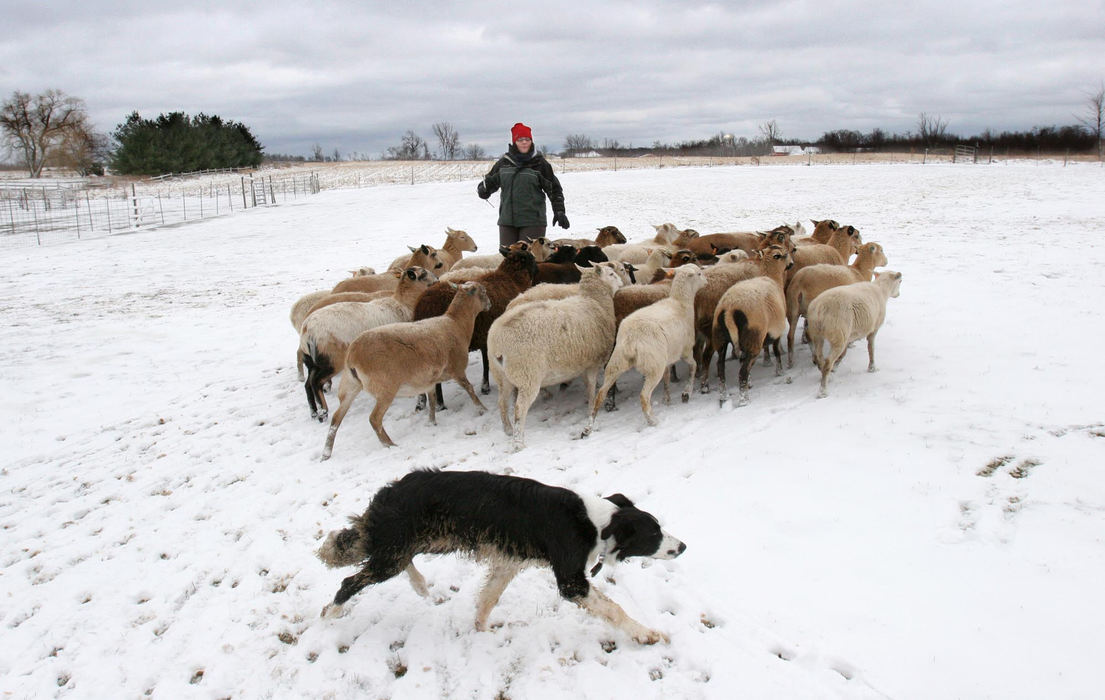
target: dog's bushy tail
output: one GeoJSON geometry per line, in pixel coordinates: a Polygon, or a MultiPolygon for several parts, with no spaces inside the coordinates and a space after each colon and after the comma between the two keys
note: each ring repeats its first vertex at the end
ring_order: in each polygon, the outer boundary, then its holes
{"type": "Polygon", "coordinates": [[[319,559],[330,568],[334,568],[359,564],[367,558],[369,546],[368,535],[363,517],[355,516],[350,518],[352,526],[342,530],[331,531],[317,553],[319,559]]]}

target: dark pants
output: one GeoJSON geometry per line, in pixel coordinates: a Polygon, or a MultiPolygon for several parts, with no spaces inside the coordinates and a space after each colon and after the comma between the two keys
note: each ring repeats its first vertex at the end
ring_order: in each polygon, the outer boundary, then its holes
{"type": "Polygon", "coordinates": [[[531,241],[537,238],[545,235],[547,226],[535,226],[517,227],[513,226],[499,225],[500,246],[508,246],[521,240],[531,241]]]}

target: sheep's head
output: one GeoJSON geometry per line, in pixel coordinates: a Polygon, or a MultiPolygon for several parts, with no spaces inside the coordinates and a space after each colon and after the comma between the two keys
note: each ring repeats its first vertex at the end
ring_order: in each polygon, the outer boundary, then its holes
{"type": "Polygon", "coordinates": [[[409,262],[409,266],[419,266],[431,270],[442,270],[445,265],[444,261],[440,259],[437,249],[425,244],[417,248],[411,247],[412,255],[409,262]]]}
{"type": "Polygon", "coordinates": [[[680,232],[674,224],[670,223],[666,223],[659,225],[653,225],[657,235],[656,238],[670,244],[678,236],[680,232]]]}
{"type": "Polygon", "coordinates": [[[687,249],[681,249],[669,255],[669,267],[678,267],[690,263],[695,263],[697,260],[697,256],[694,252],[687,249]]]}
{"type": "Polygon", "coordinates": [[[611,294],[624,285],[622,278],[615,269],[617,262],[605,262],[589,267],[576,266],[581,275],[581,286],[588,283],[588,280],[595,279],[601,283],[609,287],[611,294]]]}
{"type": "Polygon", "coordinates": [[[873,242],[862,244],[858,254],[870,259],[872,263],[872,267],[880,267],[888,264],[888,260],[880,244],[873,242]]]}
{"type": "Polygon", "coordinates": [[[598,229],[598,234],[595,241],[601,246],[612,244],[623,244],[627,242],[627,239],[617,227],[612,225],[603,227],[598,229]]]}
{"type": "Polygon", "coordinates": [[[504,256],[504,261],[500,264],[499,269],[507,271],[514,270],[524,270],[529,273],[531,285],[536,280],[538,272],[537,264],[531,252],[522,250],[511,250],[501,246],[500,251],[504,256]]]}
{"type": "Polygon", "coordinates": [[[895,298],[899,296],[902,274],[898,272],[887,270],[874,273],[875,282],[883,286],[888,289],[888,296],[895,298]]]}
{"type": "Polygon", "coordinates": [[[693,263],[688,263],[675,268],[673,279],[673,285],[680,287],[688,287],[692,294],[696,292],[704,286],[707,282],[705,274],[699,266],[693,263]]]}
{"type": "Polygon", "coordinates": [[[767,248],[759,251],[763,264],[767,270],[790,269],[793,265],[793,259],[790,251],[780,246],[771,246],[767,248]]]}
{"type": "Polygon", "coordinates": [[[405,269],[402,273],[401,282],[405,282],[409,284],[416,284],[420,286],[427,287],[437,282],[437,276],[430,271],[420,266],[412,266],[405,269]]]}
{"type": "Polygon", "coordinates": [[[455,242],[459,250],[471,252],[477,251],[477,245],[474,240],[470,237],[468,233],[462,230],[457,230],[447,227],[446,230],[447,238],[451,241],[455,242]]]}
{"type": "Polygon", "coordinates": [[[485,287],[481,284],[472,281],[463,283],[459,288],[458,294],[470,298],[475,298],[481,311],[488,311],[491,307],[491,302],[485,287]]]}

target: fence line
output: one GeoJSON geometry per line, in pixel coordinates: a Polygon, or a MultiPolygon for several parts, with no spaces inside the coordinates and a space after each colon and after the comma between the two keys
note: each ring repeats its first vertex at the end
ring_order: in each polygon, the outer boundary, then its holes
{"type": "Polygon", "coordinates": [[[231,181],[189,184],[157,189],[132,184],[126,189],[98,190],[74,187],[0,187],[0,245],[11,246],[44,245],[171,225],[232,214],[249,208],[272,205],[316,194],[321,190],[316,173],[296,173],[292,174],[240,177],[237,183],[231,181]]]}

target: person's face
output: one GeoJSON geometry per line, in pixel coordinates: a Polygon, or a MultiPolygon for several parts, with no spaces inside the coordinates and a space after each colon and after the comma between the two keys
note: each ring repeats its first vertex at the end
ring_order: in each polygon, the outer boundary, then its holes
{"type": "Polygon", "coordinates": [[[514,142],[519,152],[524,154],[529,152],[532,147],[532,139],[525,137],[520,137],[514,142]]]}

